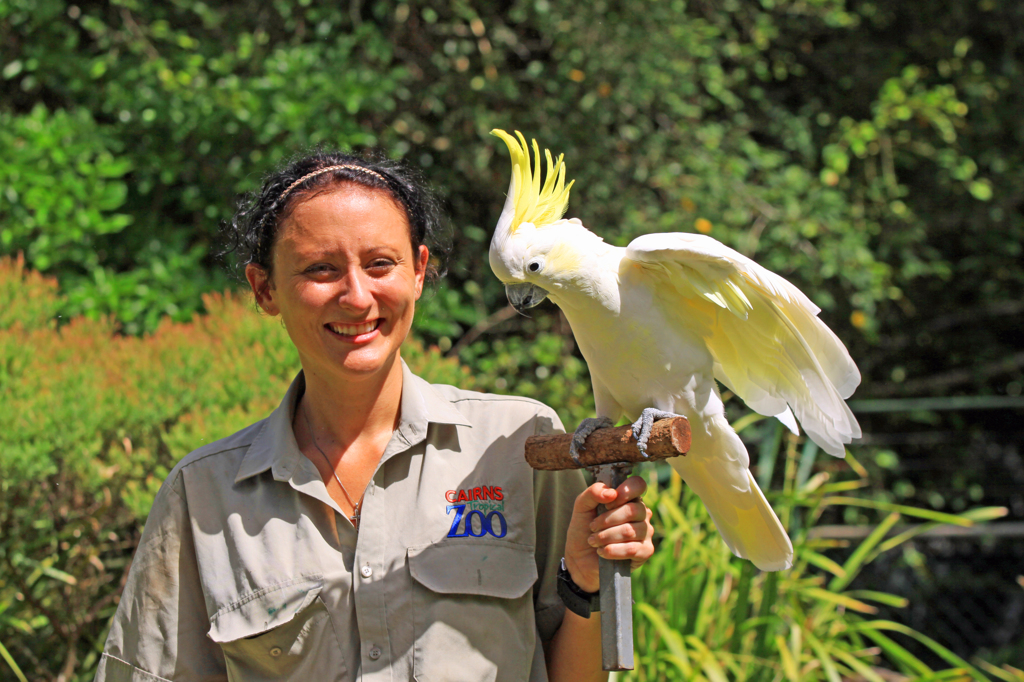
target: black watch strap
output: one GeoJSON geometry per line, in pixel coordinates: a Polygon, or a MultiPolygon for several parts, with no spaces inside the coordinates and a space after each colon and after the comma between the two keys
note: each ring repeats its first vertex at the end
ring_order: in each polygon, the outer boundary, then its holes
{"type": "Polygon", "coordinates": [[[562,558],[557,575],[557,593],[567,608],[574,613],[584,618],[589,618],[591,613],[600,611],[600,601],[599,592],[590,593],[583,590],[573,581],[569,572],[566,567],[564,558],[562,558]]]}

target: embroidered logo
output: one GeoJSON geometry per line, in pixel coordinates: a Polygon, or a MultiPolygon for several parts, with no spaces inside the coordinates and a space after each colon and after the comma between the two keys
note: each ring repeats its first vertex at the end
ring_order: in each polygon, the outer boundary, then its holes
{"type": "Polygon", "coordinates": [[[448,502],[454,504],[462,502],[468,502],[492,500],[501,502],[503,499],[503,494],[501,486],[483,486],[481,487],[470,488],[459,490],[450,490],[445,493],[445,497],[448,502]]]}
{"type": "Polygon", "coordinates": [[[507,534],[507,524],[502,512],[504,511],[504,495],[500,486],[483,486],[466,489],[446,491],[445,498],[449,503],[446,508],[446,515],[455,514],[447,538],[465,537],[482,537],[489,534],[494,537],[501,538],[507,534]]]}

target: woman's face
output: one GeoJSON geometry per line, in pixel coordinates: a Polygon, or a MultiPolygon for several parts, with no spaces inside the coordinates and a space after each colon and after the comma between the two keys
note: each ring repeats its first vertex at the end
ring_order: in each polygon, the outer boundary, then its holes
{"type": "Polygon", "coordinates": [[[325,380],[358,381],[397,372],[400,348],[411,327],[415,302],[421,295],[429,252],[422,244],[414,254],[405,212],[387,195],[350,183],[300,201],[282,223],[272,254],[272,276],[268,283],[265,271],[251,264],[245,272],[261,307],[270,315],[280,315],[299,354],[308,381],[311,374],[325,380]]]}

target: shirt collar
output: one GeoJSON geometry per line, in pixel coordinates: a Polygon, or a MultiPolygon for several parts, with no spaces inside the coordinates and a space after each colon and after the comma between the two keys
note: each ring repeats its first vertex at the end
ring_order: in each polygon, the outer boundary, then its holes
{"type": "MultiPolygon", "coordinates": [[[[275,480],[289,480],[304,458],[298,447],[292,426],[296,405],[305,389],[304,375],[301,370],[292,382],[280,404],[269,416],[243,458],[235,478],[236,483],[271,469],[275,480]]],[[[471,424],[452,402],[426,381],[412,373],[406,363],[402,359],[403,384],[400,421],[395,436],[389,445],[382,460],[393,454],[394,445],[410,446],[425,439],[429,423],[447,424],[471,427],[471,424]]]]}

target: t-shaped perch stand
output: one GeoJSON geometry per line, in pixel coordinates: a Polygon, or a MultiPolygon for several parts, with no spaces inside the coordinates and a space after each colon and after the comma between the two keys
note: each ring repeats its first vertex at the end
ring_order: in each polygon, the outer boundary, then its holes
{"type": "MultiPolygon", "coordinates": [[[[588,437],[585,448],[579,454],[580,463],[594,474],[595,479],[615,489],[627,478],[634,464],[686,455],[690,446],[690,428],[686,418],[676,417],[655,422],[647,444],[647,459],[640,452],[630,426],[604,428],[596,430],[588,437]]],[[[630,560],[609,560],[601,558],[599,562],[603,668],[607,671],[633,669],[632,600],[631,595],[630,560]]],[[[532,436],[527,439],[525,449],[526,460],[534,469],[549,470],[561,470],[579,468],[568,453],[572,434],[549,436],[532,436]]],[[[597,511],[600,515],[606,509],[602,504],[597,511]]]]}

